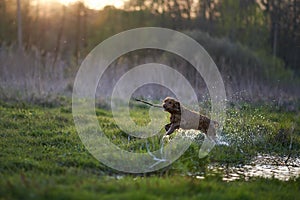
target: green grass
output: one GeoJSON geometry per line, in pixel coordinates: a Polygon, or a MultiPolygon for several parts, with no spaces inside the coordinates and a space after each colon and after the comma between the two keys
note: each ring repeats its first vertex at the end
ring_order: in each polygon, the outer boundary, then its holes
{"type": "MultiPolygon", "coordinates": [[[[222,135],[227,138],[231,145],[227,146],[216,146],[206,159],[198,159],[199,144],[195,143],[175,162],[165,169],[145,175],[130,175],[118,172],[105,166],[92,157],[81,142],[76,132],[70,106],[42,106],[19,103],[8,103],[0,102],[0,109],[0,199],[118,199],[197,199],[201,198],[210,199],[251,199],[255,198],[278,199],[295,199],[300,193],[300,178],[294,181],[282,182],[277,180],[253,179],[247,182],[242,180],[229,183],[221,181],[221,174],[213,174],[207,169],[208,164],[214,163],[236,165],[234,164],[246,163],[259,152],[273,154],[299,156],[300,142],[300,122],[299,115],[295,112],[289,112],[269,106],[253,106],[246,104],[236,107],[229,108],[227,120],[222,135]],[[206,178],[202,180],[187,176],[191,174],[202,173],[206,178]],[[293,137],[292,144],[292,149],[289,148],[291,143],[290,137],[293,137]]],[[[136,152],[146,152],[145,140],[131,139],[129,144],[127,135],[118,129],[109,110],[98,108],[96,111],[100,124],[104,129],[107,136],[122,148],[136,152]]],[[[131,116],[139,123],[139,118],[147,119],[145,107],[140,107],[132,110],[131,116]]],[[[148,140],[153,149],[157,148],[160,136],[156,136],[153,140],[148,140]]]]}
{"type": "Polygon", "coordinates": [[[75,173],[71,171],[67,173],[59,175],[40,175],[28,173],[24,174],[17,174],[0,181],[1,186],[0,191],[1,196],[9,199],[13,198],[22,199],[285,199],[297,199],[299,196],[300,181],[281,182],[277,180],[269,180],[259,179],[247,182],[221,182],[218,177],[209,177],[204,181],[192,178],[179,176],[169,177],[135,177],[127,176],[120,179],[109,177],[98,177],[92,174],[80,172],[75,173]]]}

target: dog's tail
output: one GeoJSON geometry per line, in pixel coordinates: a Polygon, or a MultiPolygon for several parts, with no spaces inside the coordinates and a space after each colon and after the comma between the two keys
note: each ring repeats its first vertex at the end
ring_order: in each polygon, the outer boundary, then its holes
{"type": "Polygon", "coordinates": [[[220,125],[217,121],[213,121],[213,126],[214,124],[215,128],[219,128],[220,126],[220,125]]]}

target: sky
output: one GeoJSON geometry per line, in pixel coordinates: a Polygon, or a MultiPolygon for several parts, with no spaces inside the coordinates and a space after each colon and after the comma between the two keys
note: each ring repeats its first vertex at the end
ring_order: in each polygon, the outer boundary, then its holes
{"type": "MultiPolygon", "coordinates": [[[[101,9],[106,6],[108,5],[112,5],[118,8],[122,7],[124,3],[125,0],[81,0],[86,6],[92,9],[101,9]]],[[[65,5],[67,5],[75,2],[79,0],[43,0],[46,1],[57,1],[65,5]]]]}

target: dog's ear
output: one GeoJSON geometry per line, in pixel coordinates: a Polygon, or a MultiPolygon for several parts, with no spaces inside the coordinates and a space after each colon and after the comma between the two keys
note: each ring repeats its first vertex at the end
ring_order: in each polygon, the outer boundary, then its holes
{"type": "Polygon", "coordinates": [[[178,109],[179,111],[180,107],[180,103],[179,102],[175,102],[174,107],[178,109]]]}
{"type": "Polygon", "coordinates": [[[170,97],[166,97],[163,101],[165,103],[168,99],[169,101],[170,97]]]}

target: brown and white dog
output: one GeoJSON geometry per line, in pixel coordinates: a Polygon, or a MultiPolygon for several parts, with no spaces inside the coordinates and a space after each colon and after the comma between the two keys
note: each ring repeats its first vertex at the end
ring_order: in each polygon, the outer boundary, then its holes
{"type": "Polygon", "coordinates": [[[170,119],[170,123],[166,125],[165,124],[166,135],[168,135],[172,134],[175,130],[179,128],[186,129],[192,129],[199,130],[205,134],[210,136],[210,138],[215,139],[216,135],[216,133],[215,126],[219,124],[218,123],[214,121],[203,115],[197,113],[186,108],[173,98],[169,97],[168,97],[164,99],[163,106],[164,110],[170,113],[171,114],[170,119]],[[213,126],[211,126],[210,133],[208,133],[209,126],[211,121],[213,122],[213,126]]]}

